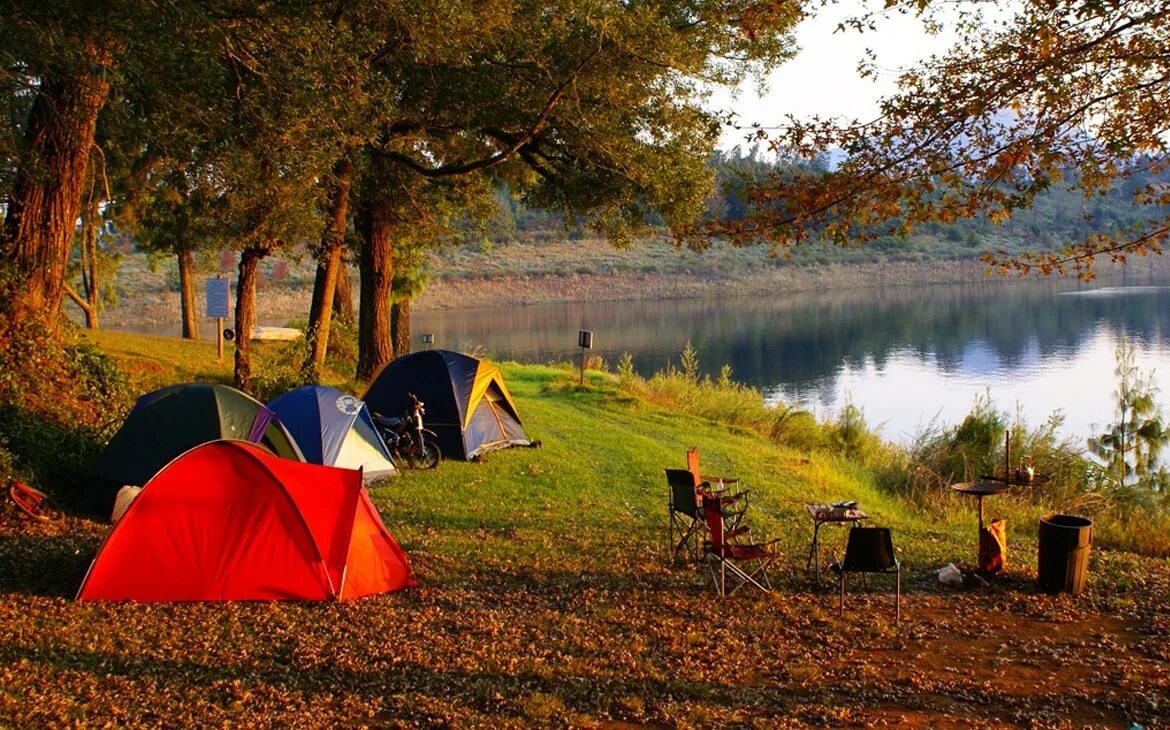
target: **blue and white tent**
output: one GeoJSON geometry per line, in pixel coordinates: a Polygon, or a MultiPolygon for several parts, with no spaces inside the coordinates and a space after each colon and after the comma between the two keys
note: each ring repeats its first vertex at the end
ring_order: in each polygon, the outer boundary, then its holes
{"type": "Polygon", "coordinates": [[[366,483],[397,473],[390,454],[373,424],[370,412],[363,401],[334,388],[323,386],[304,386],[279,396],[267,404],[300,446],[307,462],[353,469],[362,468],[366,483]]]}

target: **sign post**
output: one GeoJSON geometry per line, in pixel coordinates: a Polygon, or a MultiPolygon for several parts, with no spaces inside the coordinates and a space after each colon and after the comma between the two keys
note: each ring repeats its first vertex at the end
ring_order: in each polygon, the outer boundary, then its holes
{"type": "Polygon", "coordinates": [[[592,349],[592,340],[593,334],[591,331],[579,330],[578,344],[581,348],[580,375],[579,384],[583,385],[585,360],[585,349],[592,349]]]}
{"type": "Polygon", "coordinates": [[[228,317],[230,296],[228,282],[221,274],[213,278],[208,278],[205,285],[206,303],[206,317],[216,319],[217,360],[222,361],[224,346],[224,330],[223,326],[224,320],[228,317]]]}

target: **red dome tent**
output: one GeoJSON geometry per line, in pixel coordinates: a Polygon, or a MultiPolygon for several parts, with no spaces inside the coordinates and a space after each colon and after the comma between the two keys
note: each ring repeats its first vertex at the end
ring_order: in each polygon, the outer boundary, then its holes
{"type": "Polygon", "coordinates": [[[415,585],[406,556],[382,522],[362,484],[361,471],[299,463],[273,456],[262,448],[246,442],[220,440],[197,446],[171,462],[152,478],[103,543],[79,591],[77,600],[196,601],[243,600],[347,600],[415,585]]]}

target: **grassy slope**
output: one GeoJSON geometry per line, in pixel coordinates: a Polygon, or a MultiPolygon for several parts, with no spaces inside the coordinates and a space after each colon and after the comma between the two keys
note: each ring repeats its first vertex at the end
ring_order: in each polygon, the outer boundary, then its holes
{"type": "MultiPolygon", "coordinates": [[[[1092,568],[1092,591],[1079,599],[1034,594],[1035,509],[1007,496],[987,501],[988,513],[1009,515],[1012,575],[987,590],[957,594],[940,591],[932,571],[951,560],[970,563],[975,551],[974,504],[948,495],[930,516],[876,490],[851,465],[781,449],[757,437],[631,400],[598,372],[580,388],[571,369],[503,364],[528,431],[544,448],[503,451],[478,464],[447,462],[432,472],[407,472],[371,490],[384,519],[411,556],[420,588],[346,604],[86,605],[68,601],[106,527],[72,518],[62,527],[29,526],[5,510],[0,531],[0,726],[237,724],[274,727],[339,725],[492,727],[791,726],[891,723],[925,727],[1151,723],[1166,712],[1170,657],[1160,638],[1169,629],[1167,563],[1097,550],[1092,568]],[[715,600],[697,569],[665,566],[665,466],[681,466],[689,445],[701,448],[705,471],[738,475],[752,491],[752,532],[777,539],[783,556],[774,571],[779,591],[715,600]],[[855,498],[882,524],[892,526],[906,568],[905,622],[893,626],[887,582],[875,580],[878,591],[850,593],[845,620],[837,618],[833,590],[812,587],[803,567],[811,531],[804,502],[855,498]]],[[[127,361],[144,385],[225,374],[211,347],[104,333],[96,340],[127,361]]],[[[825,528],[826,544],[840,545],[841,532],[825,528]]]]}

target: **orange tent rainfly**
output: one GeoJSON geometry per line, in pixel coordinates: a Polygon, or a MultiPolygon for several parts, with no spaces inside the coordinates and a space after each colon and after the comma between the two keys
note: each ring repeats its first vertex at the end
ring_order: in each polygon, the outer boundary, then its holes
{"type": "Polygon", "coordinates": [[[406,556],[386,528],[363,487],[361,471],[294,462],[274,456],[259,446],[239,441],[220,440],[197,446],[169,464],[153,477],[105,540],[79,590],[78,600],[195,601],[244,600],[345,600],[402,589],[415,584],[406,556]]]}

